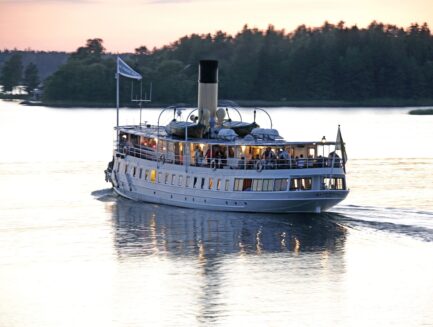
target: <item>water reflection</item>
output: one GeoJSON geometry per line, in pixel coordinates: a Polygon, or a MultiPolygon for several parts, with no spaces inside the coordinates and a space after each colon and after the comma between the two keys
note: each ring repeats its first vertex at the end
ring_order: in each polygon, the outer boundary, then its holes
{"type": "Polygon", "coordinates": [[[136,202],[116,197],[111,205],[113,220],[115,225],[114,238],[116,250],[119,256],[144,256],[160,254],[179,256],[195,256],[202,258],[236,253],[243,254],[255,254],[283,252],[297,253],[326,251],[331,252],[342,249],[346,238],[346,229],[334,221],[341,215],[336,213],[312,214],[300,214],[282,215],[220,212],[186,209],[167,206],[136,202]]]}

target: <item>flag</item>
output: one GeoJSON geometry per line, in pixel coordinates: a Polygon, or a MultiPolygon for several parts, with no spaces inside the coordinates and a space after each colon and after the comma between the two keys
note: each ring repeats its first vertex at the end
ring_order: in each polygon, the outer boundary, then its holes
{"type": "Polygon", "coordinates": [[[337,135],[336,142],[335,150],[340,150],[342,154],[342,155],[343,164],[344,166],[347,161],[348,160],[346,151],[343,139],[341,133],[340,126],[338,126],[338,131],[337,135]]]}
{"type": "Polygon", "coordinates": [[[142,76],[125,63],[120,57],[117,57],[117,74],[130,78],[140,80],[142,79],[142,76]]]}

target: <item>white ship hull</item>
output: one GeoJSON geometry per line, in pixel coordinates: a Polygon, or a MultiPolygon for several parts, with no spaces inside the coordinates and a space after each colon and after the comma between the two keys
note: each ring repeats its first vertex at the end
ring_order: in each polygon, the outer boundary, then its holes
{"type": "Polygon", "coordinates": [[[111,177],[113,181],[114,190],[120,195],[133,200],[190,208],[220,211],[249,212],[268,212],[277,213],[300,212],[312,212],[319,213],[328,209],[342,201],[348,194],[349,190],[322,190],[319,186],[321,177],[329,174],[331,170],[333,175],[344,174],[341,168],[264,170],[260,172],[253,170],[212,169],[210,168],[189,166],[187,172],[184,166],[169,164],[164,164],[152,161],[126,156],[126,158],[116,158],[113,171],[111,177]],[[274,192],[234,191],[233,187],[235,178],[289,179],[307,175],[311,176],[313,183],[311,190],[294,191],[288,190],[274,192]],[[179,186],[179,175],[184,182],[189,175],[191,181],[195,178],[199,180],[197,187],[183,185],[179,186]],[[154,170],[156,174],[154,181],[145,180],[143,173],[147,170],[154,170]],[[229,180],[228,191],[221,187],[218,191],[215,184],[217,180],[224,181],[229,180]],[[212,179],[213,185],[209,187],[209,179],[212,179]],[[135,177],[131,172],[135,167],[135,177]],[[172,182],[173,174],[177,178],[172,182]],[[166,182],[165,178],[167,173],[169,177],[166,182]],[[162,179],[158,181],[158,176],[162,176],[162,179]],[[202,186],[201,179],[205,180],[202,186]],[[142,169],[141,178],[139,173],[142,169]]]}

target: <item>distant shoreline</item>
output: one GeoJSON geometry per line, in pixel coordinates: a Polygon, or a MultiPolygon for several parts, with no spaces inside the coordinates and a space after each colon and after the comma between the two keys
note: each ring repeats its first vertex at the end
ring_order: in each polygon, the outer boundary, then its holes
{"type": "MultiPolygon", "coordinates": [[[[422,99],[416,100],[410,99],[406,100],[402,99],[369,99],[371,100],[354,101],[328,100],[296,101],[275,101],[253,100],[234,100],[232,101],[242,107],[265,107],[269,108],[276,107],[298,107],[305,108],[309,107],[316,108],[320,107],[327,108],[339,108],[362,107],[371,108],[378,107],[382,108],[401,107],[433,107],[433,99],[422,99]]],[[[22,100],[21,105],[72,108],[76,107],[85,108],[115,108],[115,102],[95,102],[73,101],[36,101],[26,100],[21,97],[6,97],[0,96],[1,99],[16,100],[22,100]]],[[[170,103],[163,103],[153,102],[151,103],[143,103],[143,108],[167,107],[174,104],[170,103]]],[[[139,106],[122,103],[122,107],[136,108],[139,106]]],[[[191,107],[196,105],[190,102],[191,107]]]]}

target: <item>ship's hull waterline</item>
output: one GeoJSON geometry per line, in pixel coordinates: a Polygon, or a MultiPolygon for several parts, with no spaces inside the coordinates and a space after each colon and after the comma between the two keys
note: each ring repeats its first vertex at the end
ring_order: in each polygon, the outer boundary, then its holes
{"type": "MultiPolygon", "coordinates": [[[[115,192],[120,195],[135,201],[140,201],[196,209],[221,211],[269,213],[293,213],[306,212],[319,213],[327,210],[345,199],[349,192],[348,190],[322,190],[294,191],[288,190],[277,192],[232,191],[235,178],[256,178],[261,176],[266,179],[275,178],[294,178],[305,175],[306,170],[292,169],[263,171],[259,173],[255,170],[243,170],[239,171],[222,169],[215,170],[210,168],[190,166],[187,174],[181,165],[166,164],[134,158],[117,159],[123,163],[120,167],[135,165],[138,176],[138,170],[156,170],[155,178],[153,182],[133,177],[122,170],[111,172],[111,178],[115,192]],[[205,186],[198,183],[197,187],[179,187],[177,181],[172,185],[171,178],[172,174],[186,176],[190,176],[192,181],[195,175],[200,180],[206,180],[205,186]],[[215,190],[216,185],[209,189],[209,177],[215,184],[218,179],[229,181],[231,191],[215,190]],[[168,183],[158,180],[158,173],[170,175],[168,183]]],[[[317,177],[328,174],[330,170],[320,172],[316,169],[314,173],[317,177]]],[[[342,173],[338,170],[334,169],[333,174],[342,173]]]]}

